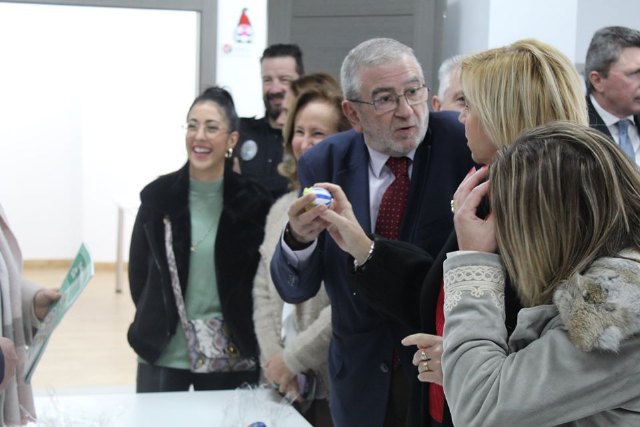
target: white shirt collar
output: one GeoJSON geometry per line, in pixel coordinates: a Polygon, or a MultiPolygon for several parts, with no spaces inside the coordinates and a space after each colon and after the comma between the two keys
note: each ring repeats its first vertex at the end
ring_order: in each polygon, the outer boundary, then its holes
{"type": "MultiPolygon", "coordinates": [[[[600,116],[604,122],[607,127],[614,126],[618,121],[626,119],[624,118],[619,118],[605,110],[600,106],[593,95],[589,95],[592,103],[596,111],[600,116]]],[[[630,120],[632,124],[635,124],[634,115],[630,115],[625,118],[630,120]]]]}
{"type": "MultiPolygon", "coordinates": [[[[371,148],[367,144],[367,148],[369,152],[370,160],[370,165],[371,171],[375,178],[379,179],[381,174],[382,170],[390,156],[379,152],[371,148]]],[[[406,157],[410,158],[412,162],[415,155],[416,149],[412,149],[406,156],[406,157]]]]}

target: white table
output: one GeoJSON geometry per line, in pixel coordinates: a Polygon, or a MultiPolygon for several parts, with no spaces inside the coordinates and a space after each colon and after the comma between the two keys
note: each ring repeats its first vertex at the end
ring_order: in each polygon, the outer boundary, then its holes
{"type": "Polygon", "coordinates": [[[151,393],[141,394],[130,393],[36,396],[36,405],[39,421],[29,425],[44,426],[123,427],[169,427],[194,426],[246,427],[252,422],[262,421],[269,427],[307,427],[311,426],[292,406],[280,403],[276,392],[262,390],[241,390],[151,393]]]}

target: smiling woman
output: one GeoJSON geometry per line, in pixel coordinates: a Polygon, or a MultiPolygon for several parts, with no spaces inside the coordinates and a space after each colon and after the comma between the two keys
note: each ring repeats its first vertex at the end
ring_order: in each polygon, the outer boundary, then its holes
{"type": "Polygon", "coordinates": [[[231,152],[238,139],[238,118],[231,95],[224,89],[212,86],[194,100],[187,115],[185,143],[189,161],[179,170],[161,177],[146,186],[141,193],[141,203],[131,239],[129,277],[131,293],[137,311],[128,333],[129,343],[138,355],[137,392],[186,391],[192,386],[197,390],[233,389],[244,383],[255,383],[258,379],[258,348],[251,315],[253,306],[252,286],[259,259],[259,246],[263,239],[265,218],[272,201],[268,193],[257,184],[233,172],[230,163],[231,152]],[[211,345],[206,350],[196,345],[204,336],[211,345]]]}
{"type": "Polygon", "coordinates": [[[195,100],[189,112],[186,127],[186,147],[189,158],[189,173],[192,179],[203,181],[211,181],[221,178],[224,168],[224,159],[230,157],[237,142],[238,138],[237,124],[238,118],[233,106],[233,102],[226,92],[211,87],[195,100]]]}

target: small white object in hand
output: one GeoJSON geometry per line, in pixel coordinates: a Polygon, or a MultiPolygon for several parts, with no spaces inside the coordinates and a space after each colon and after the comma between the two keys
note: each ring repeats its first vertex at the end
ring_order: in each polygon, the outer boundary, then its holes
{"type": "Polygon", "coordinates": [[[308,187],[303,190],[303,195],[311,193],[315,194],[315,199],[306,206],[306,210],[309,210],[317,206],[323,205],[329,207],[332,205],[332,197],[330,192],[323,188],[319,187],[308,187]]]}

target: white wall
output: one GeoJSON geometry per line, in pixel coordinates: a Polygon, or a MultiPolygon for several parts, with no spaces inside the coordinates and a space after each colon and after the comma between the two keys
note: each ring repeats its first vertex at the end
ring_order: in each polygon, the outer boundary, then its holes
{"type": "Polygon", "coordinates": [[[575,52],[575,37],[577,25],[576,21],[578,0],[542,0],[530,1],[490,0],[490,24],[488,44],[488,48],[500,47],[524,38],[535,38],[553,45],[566,55],[573,61],[575,52]]]}
{"type": "Polygon", "coordinates": [[[486,49],[505,45],[519,39],[531,37],[539,39],[555,46],[577,64],[583,63],[587,48],[594,31],[604,26],[619,25],[640,29],[640,2],[633,0],[613,0],[605,2],[598,0],[479,0],[447,0],[447,19],[445,20],[443,58],[462,53],[471,53],[486,49]]]}
{"type": "Polygon", "coordinates": [[[576,48],[575,57],[577,63],[584,64],[588,47],[592,36],[594,32],[603,27],[610,26],[624,26],[640,30],[640,3],[636,0],[608,0],[605,4],[600,0],[579,0],[577,15],[576,48]]]}
{"type": "Polygon", "coordinates": [[[0,40],[12,42],[0,44],[3,65],[0,69],[0,148],[0,199],[20,242],[25,259],[71,259],[82,241],[87,243],[96,261],[114,261],[116,251],[116,224],[118,203],[128,208],[126,235],[128,239],[140,189],[158,175],[177,169],[186,159],[182,126],[188,108],[196,93],[197,37],[198,15],[193,12],[8,4],[0,3],[0,40]]]}
{"type": "MultiPolygon", "coordinates": [[[[186,160],[182,125],[197,90],[199,14],[187,11],[111,8],[0,3],[0,57],[4,58],[0,72],[0,149],[0,200],[19,239],[25,259],[71,259],[82,241],[86,242],[96,261],[114,262],[116,255],[118,206],[125,208],[124,257],[128,260],[128,246],[141,188],[157,176],[178,169],[186,160]]],[[[259,60],[266,43],[266,0],[220,1],[217,30],[218,51],[226,44],[234,47],[231,52],[219,55],[216,83],[228,88],[234,96],[239,113],[244,116],[263,115],[259,60]],[[234,36],[244,6],[255,32],[249,43],[238,43],[234,36]]]]}
{"type": "Polygon", "coordinates": [[[490,8],[490,0],[448,0],[446,15],[444,23],[443,59],[462,53],[471,53],[487,49],[489,38],[490,8]]]}

